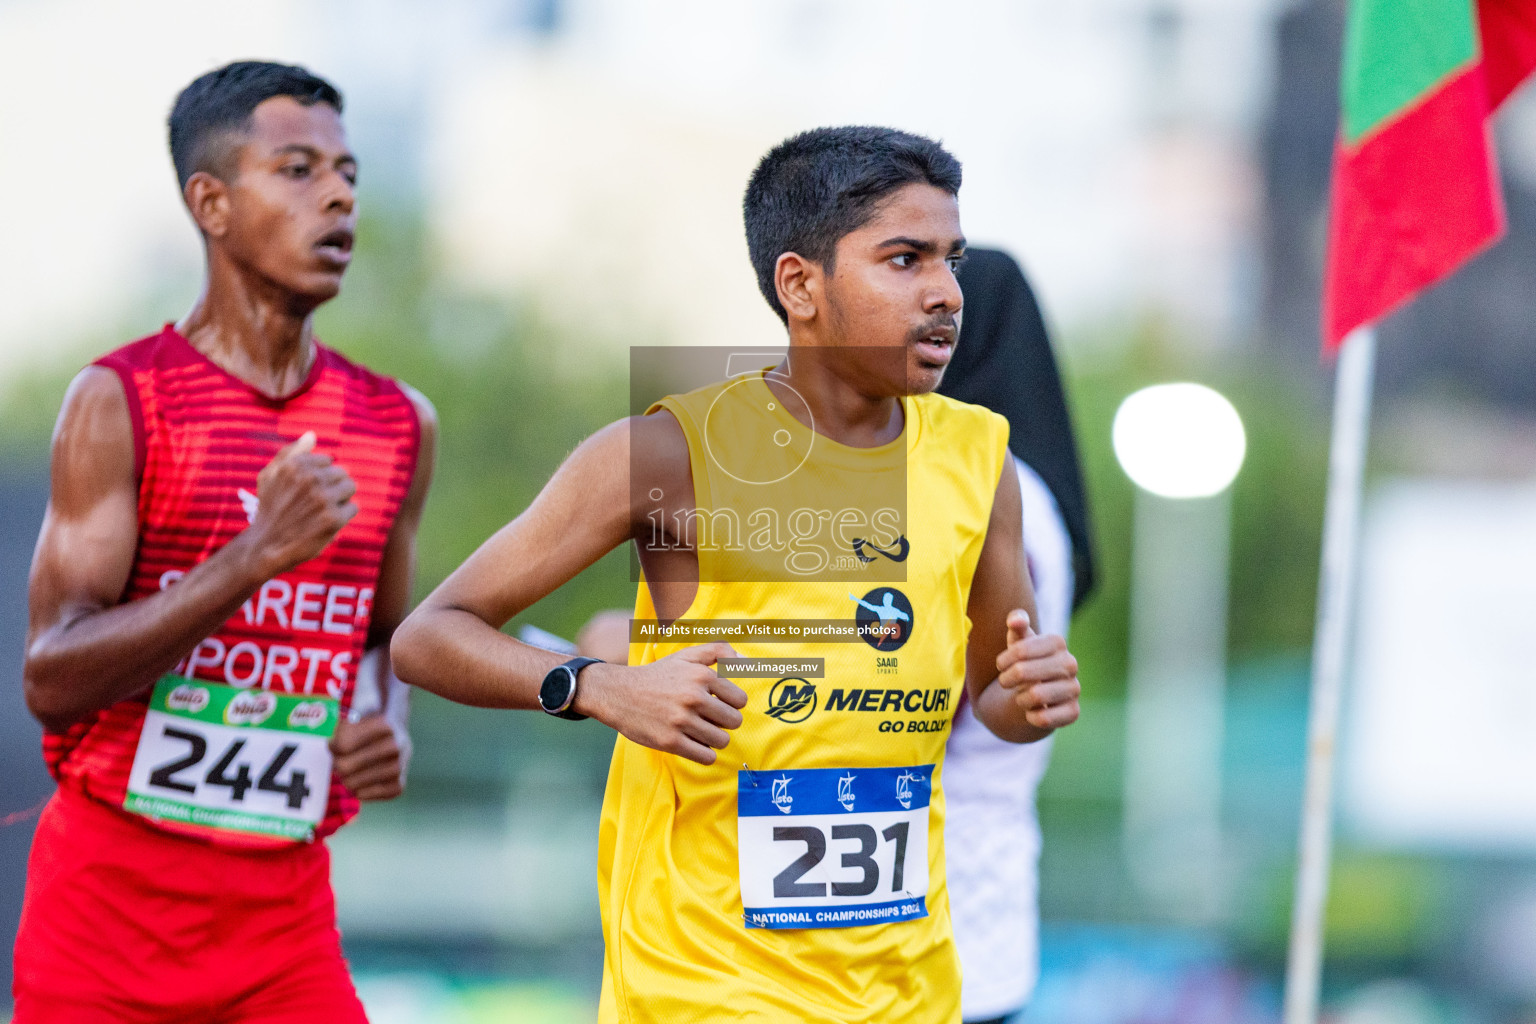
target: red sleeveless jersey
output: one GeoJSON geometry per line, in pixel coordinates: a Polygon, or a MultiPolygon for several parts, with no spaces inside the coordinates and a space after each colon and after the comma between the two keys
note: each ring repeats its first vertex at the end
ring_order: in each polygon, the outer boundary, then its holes
{"type": "MultiPolygon", "coordinates": [[[[174,668],[177,674],[232,686],[335,697],[344,711],[351,703],[356,669],[363,654],[385,543],[415,473],[420,426],[414,405],[398,385],[318,345],[312,370],[297,392],[279,401],[266,396],[211,362],[169,325],[159,333],[118,349],[95,363],[118,373],[126,392],[133,426],[138,490],[139,540],[123,602],[141,599],[171,585],[245,529],[256,510],[257,475],[279,449],[310,430],[316,433],[315,451],[330,455],[356,482],[358,513],[319,556],[265,583],[243,607],[174,668]]],[[[43,738],[45,761],[59,784],[114,807],[122,807],[150,689],[43,738]]],[[[332,776],[326,814],[316,831],[317,838],[331,834],[358,811],[357,799],[332,776]]],[[[158,819],[158,828],[227,845],[266,846],[284,842],[158,819]]]]}

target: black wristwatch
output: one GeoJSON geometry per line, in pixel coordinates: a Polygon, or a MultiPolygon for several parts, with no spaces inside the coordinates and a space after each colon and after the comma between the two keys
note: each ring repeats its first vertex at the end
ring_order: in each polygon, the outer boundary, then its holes
{"type": "Polygon", "coordinates": [[[579,673],[588,665],[600,662],[600,658],[578,657],[556,667],[547,674],[542,683],[538,698],[541,707],[547,714],[570,720],[582,720],[588,717],[571,709],[576,696],[579,673]]]}

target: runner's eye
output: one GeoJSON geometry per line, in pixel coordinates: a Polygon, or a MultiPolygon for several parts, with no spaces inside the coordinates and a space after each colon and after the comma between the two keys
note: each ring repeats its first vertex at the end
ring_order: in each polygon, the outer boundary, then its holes
{"type": "Polygon", "coordinates": [[[891,258],[891,260],[896,266],[904,269],[912,266],[916,259],[916,254],[912,253],[901,253],[891,258]]]}
{"type": "Polygon", "coordinates": [[[300,179],[308,176],[310,169],[307,164],[300,163],[286,165],[282,168],[281,173],[291,178],[300,179]]]}

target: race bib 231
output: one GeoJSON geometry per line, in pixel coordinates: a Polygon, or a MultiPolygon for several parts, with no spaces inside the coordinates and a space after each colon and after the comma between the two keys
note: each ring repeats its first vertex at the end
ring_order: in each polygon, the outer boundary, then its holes
{"type": "Polygon", "coordinates": [[[738,829],[740,886],[747,928],[831,928],[893,923],[927,916],[928,872],[928,829],[934,765],[829,769],[738,772],[738,829]]]}

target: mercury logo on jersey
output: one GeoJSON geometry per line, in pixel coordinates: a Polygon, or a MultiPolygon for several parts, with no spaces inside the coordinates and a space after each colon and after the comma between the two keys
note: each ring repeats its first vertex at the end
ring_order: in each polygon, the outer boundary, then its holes
{"type": "Polygon", "coordinates": [[[899,688],[835,688],[829,693],[826,705],[826,711],[848,711],[870,713],[943,713],[950,711],[950,690],[946,688],[904,690],[899,688]]]}
{"type": "Polygon", "coordinates": [[[790,677],[779,680],[772,688],[769,695],[767,715],[787,724],[802,722],[815,712],[817,705],[816,686],[804,678],[790,677]]]}
{"type": "MultiPolygon", "coordinates": [[[[887,717],[878,723],[878,732],[939,733],[948,727],[952,692],[946,688],[852,688],[836,687],[828,693],[823,713],[835,712],[909,716],[904,718],[887,717]],[[913,717],[920,715],[936,715],[940,717],[924,719],[913,717]]],[[[818,709],[819,697],[815,684],[803,678],[787,677],[776,682],[769,692],[767,715],[784,724],[797,724],[809,718],[818,709]]]]}

